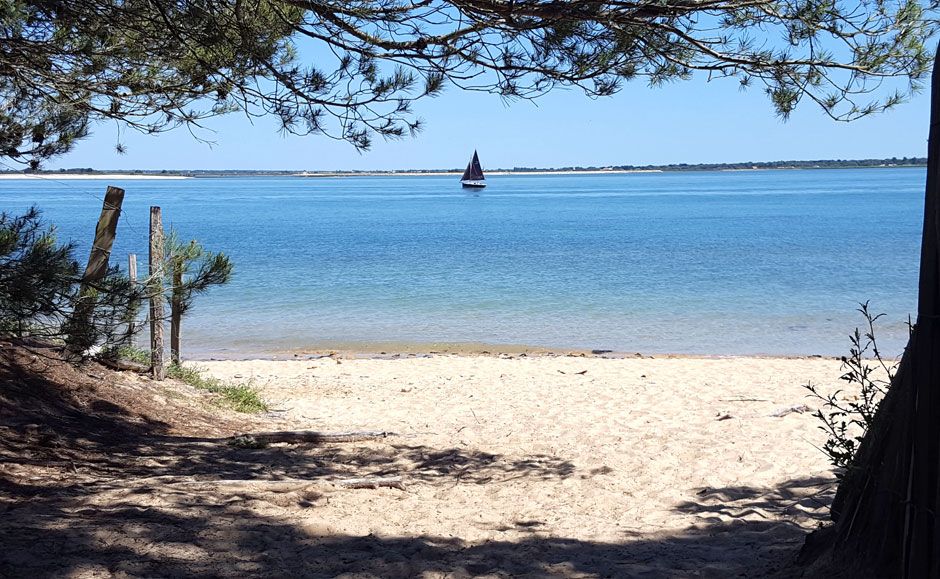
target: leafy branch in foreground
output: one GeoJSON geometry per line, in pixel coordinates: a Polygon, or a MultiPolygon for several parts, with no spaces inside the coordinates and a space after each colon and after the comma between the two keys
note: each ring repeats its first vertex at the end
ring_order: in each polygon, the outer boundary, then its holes
{"type": "Polygon", "coordinates": [[[858,309],[866,321],[866,329],[863,333],[858,327],[850,337],[851,343],[849,356],[842,358],[843,375],[839,378],[849,384],[847,390],[840,389],[830,392],[822,392],[817,385],[810,384],[804,385],[812,397],[822,402],[822,407],[814,415],[822,424],[818,427],[827,434],[827,439],[822,449],[836,469],[837,477],[841,479],[847,469],[851,468],[859,446],[872,424],[881,401],[895,376],[898,362],[885,360],[878,348],[875,333],[875,324],[884,314],[873,315],[869,308],[869,302],[864,302],[858,309]]]}
{"type": "Polygon", "coordinates": [[[560,86],[577,86],[593,97],[615,94],[628,80],[645,79],[652,87],[701,74],[708,78],[735,78],[742,88],[756,86],[766,92],[776,113],[785,118],[806,98],[835,119],[849,120],[891,108],[918,90],[929,68],[931,52],[924,44],[937,31],[937,3],[924,0],[712,0],[692,2],[681,0],[587,2],[580,0],[354,0],[17,0],[0,4],[0,156],[36,167],[43,160],[64,153],[88,134],[91,123],[107,119],[150,135],[182,126],[197,130],[205,119],[232,112],[275,117],[283,131],[295,134],[324,134],[366,150],[375,136],[393,140],[421,130],[422,122],[411,109],[414,100],[440,94],[446,85],[497,94],[506,99],[538,97],[560,86]]]}

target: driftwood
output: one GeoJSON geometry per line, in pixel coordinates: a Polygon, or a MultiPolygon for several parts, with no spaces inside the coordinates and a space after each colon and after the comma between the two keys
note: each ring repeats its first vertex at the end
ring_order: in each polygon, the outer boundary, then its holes
{"type": "Polygon", "coordinates": [[[394,433],[383,431],[363,431],[337,432],[333,433],[313,431],[276,431],[272,432],[247,433],[228,438],[230,443],[237,445],[252,446],[279,443],[297,444],[304,443],[330,443],[353,442],[380,439],[395,435],[394,433]]]}
{"type": "Polygon", "coordinates": [[[405,489],[403,478],[399,476],[381,477],[363,477],[343,479],[310,480],[293,478],[285,479],[214,479],[192,480],[182,477],[169,475],[126,480],[117,478],[113,482],[120,481],[125,488],[136,488],[157,483],[162,487],[210,487],[231,492],[256,491],[283,493],[302,491],[325,487],[329,485],[349,489],[367,489],[388,488],[405,489]]]}
{"type": "Polygon", "coordinates": [[[127,371],[131,371],[139,373],[148,373],[152,367],[148,365],[124,359],[113,359],[105,357],[98,359],[98,362],[107,367],[116,370],[127,371]]]}
{"type": "Polygon", "coordinates": [[[788,414],[795,413],[801,413],[807,412],[811,410],[806,404],[801,404],[783,408],[769,415],[771,417],[782,417],[788,414]]]}
{"type": "Polygon", "coordinates": [[[383,487],[394,488],[404,491],[404,484],[401,477],[396,476],[394,477],[371,477],[343,479],[329,481],[336,485],[345,488],[358,489],[367,488],[371,489],[383,487]]]}

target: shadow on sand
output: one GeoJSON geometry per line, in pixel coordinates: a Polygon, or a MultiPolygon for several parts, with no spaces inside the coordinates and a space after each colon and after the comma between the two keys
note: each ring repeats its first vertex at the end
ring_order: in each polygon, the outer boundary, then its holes
{"type": "Polygon", "coordinates": [[[831,480],[811,479],[791,480],[774,489],[740,487],[699,490],[696,500],[675,505],[675,511],[695,516],[696,524],[679,533],[628,535],[613,544],[552,536],[540,530],[540,521],[513,521],[513,539],[470,543],[457,537],[348,535],[331,533],[311,522],[324,497],[315,488],[284,494],[278,506],[284,509],[311,509],[303,524],[285,521],[283,517],[259,514],[250,492],[193,492],[164,482],[163,477],[211,486],[221,480],[251,483],[280,480],[327,481],[336,477],[408,473],[409,482],[431,485],[484,484],[520,477],[550,480],[574,476],[571,462],[540,455],[511,459],[495,454],[403,444],[234,448],[215,437],[174,436],[167,423],[147,418],[138,407],[129,408],[114,400],[83,399],[87,394],[78,377],[37,373],[8,355],[0,370],[0,576],[189,576],[224,577],[269,576],[312,577],[517,576],[684,577],[692,575],[721,577],[778,575],[795,556],[809,526],[822,519],[831,496],[831,480]]]}

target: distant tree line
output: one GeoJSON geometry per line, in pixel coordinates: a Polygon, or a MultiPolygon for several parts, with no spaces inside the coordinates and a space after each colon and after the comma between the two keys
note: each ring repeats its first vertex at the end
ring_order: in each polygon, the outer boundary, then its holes
{"type": "Polygon", "coordinates": [[[571,170],[646,170],[679,171],[743,170],[764,169],[812,169],[845,168],[890,167],[926,166],[927,161],[926,157],[904,158],[893,157],[882,159],[871,159],[849,160],[837,159],[815,160],[805,160],[801,161],[793,160],[759,162],[713,163],[688,164],[684,163],[664,165],[647,165],[643,166],[625,165],[597,168],[575,168],[571,170]]]}
{"type": "MultiPolygon", "coordinates": [[[[793,160],[757,162],[717,163],[649,165],[588,166],[571,166],[558,168],[514,167],[510,169],[490,169],[494,171],[503,171],[516,173],[537,172],[590,171],[691,171],[797,169],[864,168],[885,167],[910,167],[925,166],[927,161],[926,157],[891,157],[893,158],[849,160],[836,159],[799,161],[793,160]]],[[[164,169],[156,170],[97,170],[90,168],[64,168],[57,171],[0,171],[0,174],[12,174],[29,173],[54,175],[59,174],[105,174],[112,173],[154,175],[180,175],[204,177],[223,176],[259,176],[268,175],[277,176],[296,175],[299,170],[247,170],[243,169],[223,170],[189,170],[177,171],[164,169]]],[[[457,169],[409,169],[397,171],[374,171],[364,170],[308,172],[313,175],[324,173],[341,175],[431,173],[442,173],[461,172],[457,169]]]]}

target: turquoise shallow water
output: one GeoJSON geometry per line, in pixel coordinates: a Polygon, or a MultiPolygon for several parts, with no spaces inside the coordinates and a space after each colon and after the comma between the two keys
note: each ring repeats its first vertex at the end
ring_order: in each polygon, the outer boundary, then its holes
{"type": "MultiPolygon", "coordinates": [[[[627,352],[713,354],[842,354],[848,350],[847,334],[862,321],[855,309],[859,301],[870,300],[874,310],[886,313],[879,336],[886,351],[897,355],[906,340],[905,320],[914,311],[924,177],[924,169],[871,169],[593,175],[493,176],[479,197],[466,194],[453,177],[251,178],[112,182],[128,190],[113,258],[124,265],[127,253],[136,251],[145,265],[149,205],[162,205],[165,223],[232,257],[237,271],[232,283],[198,299],[184,326],[187,353],[194,357],[264,355],[279,350],[335,342],[469,342],[608,349],[627,352]]],[[[82,258],[86,257],[106,183],[101,181],[0,181],[0,210],[18,212],[36,203],[64,237],[78,241],[82,258]]]]}

